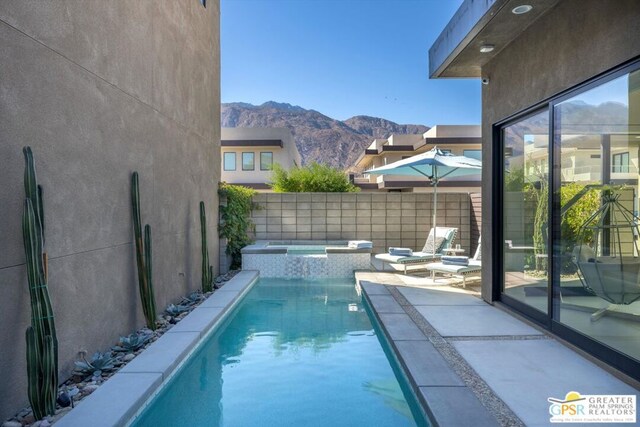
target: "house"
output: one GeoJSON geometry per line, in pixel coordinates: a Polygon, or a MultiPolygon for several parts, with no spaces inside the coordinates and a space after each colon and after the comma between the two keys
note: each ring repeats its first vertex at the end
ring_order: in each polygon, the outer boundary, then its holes
{"type": "MultiPolygon", "coordinates": [[[[436,125],[422,135],[417,134],[401,135],[395,134],[386,139],[375,139],[358,158],[351,170],[359,171],[358,176],[354,177],[354,183],[364,191],[432,192],[432,187],[429,180],[425,177],[382,175],[369,175],[366,171],[373,168],[383,166],[427,151],[436,146],[443,151],[475,158],[481,158],[481,130],[479,125],[436,125]]],[[[440,181],[439,187],[448,192],[479,192],[481,180],[480,174],[467,176],[440,181]]]]}
{"type": "Polygon", "coordinates": [[[261,191],[270,191],[269,181],[270,182],[273,164],[278,164],[286,170],[301,166],[301,158],[290,130],[286,128],[221,128],[221,180],[228,183],[246,186],[261,191]]]}
{"type": "Polygon", "coordinates": [[[636,380],[640,379],[640,290],[638,286],[638,215],[640,126],[640,2],[633,0],[499,0],[487,1],[465,0],[429,50],[430,78],[476,78],[482,81],[483,164],[482,297],[492,303],[497,301],[636,380]],[[613,207],[622,213],[608,214],[613,207]],[[619,197],[617,206],[611,195],[619,197]]]}

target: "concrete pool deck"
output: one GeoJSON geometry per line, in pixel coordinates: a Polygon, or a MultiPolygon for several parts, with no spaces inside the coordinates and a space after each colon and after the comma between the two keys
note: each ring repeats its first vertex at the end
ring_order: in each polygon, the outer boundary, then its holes
{"type": "Polygon", "coordinates": [[[435,284],[428,279],[381,272],[356,272],[356,280],[363,291],[406,372],[414,390],[432,418],[441,426],[507,426],[550,426],[549,397],[562,399],[570,391],[588,394],[636,395],[636,401],[640,400],[638,384],[630,380],[631,386],[580,353],[565,345],[544,331],[500,308],[487,304],[477,296],[477,292],[467,291],[444,284],[435,284]]]}

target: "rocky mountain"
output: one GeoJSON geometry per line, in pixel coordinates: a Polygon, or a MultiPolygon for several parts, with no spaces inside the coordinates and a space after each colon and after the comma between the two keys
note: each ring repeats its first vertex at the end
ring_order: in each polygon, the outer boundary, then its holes
{"type": "Polygon", "coordinates": [[[304,163],[315,161],[344,169],[352,165],[358,157],[374,138],[385,138],[392,134],[425,133],[429,128],[422,125],[402,125],[380,118],[365,116],[356,116],[343,121],[333,119],[314,110],[310,110],[284,103],[270,101],[258,106],[246,103],[222,103],[221,122],[223,127],[286,127],[291,130],[304,163]]]}

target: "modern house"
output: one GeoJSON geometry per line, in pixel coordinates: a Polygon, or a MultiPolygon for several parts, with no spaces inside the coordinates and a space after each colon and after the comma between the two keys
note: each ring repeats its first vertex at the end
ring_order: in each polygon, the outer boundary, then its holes
{"type": "Polygon", "coordinates": [[[287,170],[301,165],[301,157],[298,151],[291,131],[286,128],[221,128],[221,180],[228,183],[246,186],[261,191],[268,191],[273,164],[278,164],[287,170]]]}
{"type": "Polygon", "coordinates": [[[634,379],[640,380],[640,262],[638,244],[639,183],[638,158],[640,147],[640,4],[637,0],[465,0],[429,51],[431,78],[476,78],[482,80],[483,165],[482,296],[488,303],[498,301],[634,379]]]}
{"type": "MultiPolygon", "coordinates": [[[[387,175],[369,175],[366,171],[373,168],[378,167],[428,151],[436,146],[443,151],[475,158],[481,158],[482,147],[481,130],[479,125],[436,125],[422,135],[401,135],[395,134],[386,139],[375,139],[358,158],[355,164],[351,169],[360,172],[354,179],[354,183],[364,191],[432,192],[431,182],[425,177],[415,177],[387,175]]],[[[481,181],[480,175],[471,175],[440,182],[439,187],[448,192],[479,192],[481,181]]]]}

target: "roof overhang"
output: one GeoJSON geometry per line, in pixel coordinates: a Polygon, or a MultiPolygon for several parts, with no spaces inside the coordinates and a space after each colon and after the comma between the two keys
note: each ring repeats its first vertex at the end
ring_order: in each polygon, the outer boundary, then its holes
{"type": "Polygon", "coordinates": [[[283,141],[279,139],[266,139],[264,140],[221,140],[221,147],[278,147],[283,148],[283,141]]]}
{"type": "Polygon", "coordinates": [[[462,78],[481,77],[481,68],[524,31],[534,22],[554,7],[560,0],[465,0],[440,35],[429,49],[429,78],[457,77],[462,78]],[[526,13],[518,15],[511,12],[515,8],[522,5],[532,5],[533,9],[526,13]],[[495,50],[485,53],[479,52],[482,45],[493,45],[495,50]]]}

